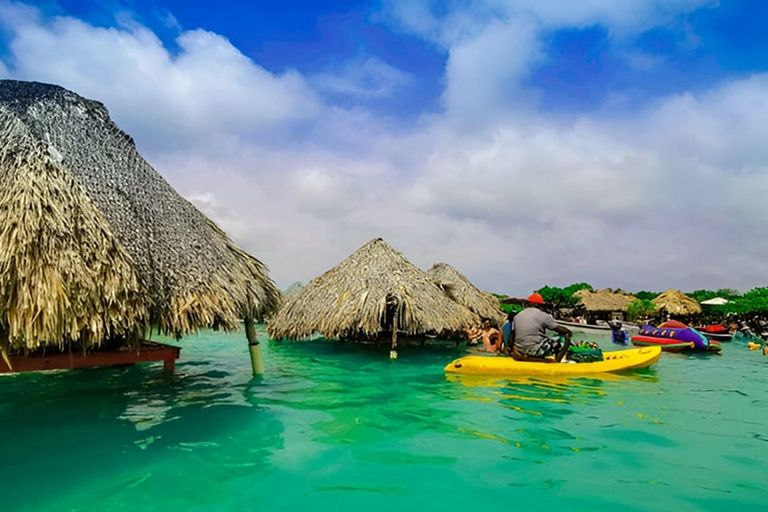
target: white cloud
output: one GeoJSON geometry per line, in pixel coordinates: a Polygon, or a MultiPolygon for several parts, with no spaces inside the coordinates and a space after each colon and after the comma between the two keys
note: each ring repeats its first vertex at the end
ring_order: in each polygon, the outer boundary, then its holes
{"type": "Polygon", "coordinates": [[[619,2],[612,0],[594,0],[577,2],[558,0],[475,0],[471,2],[445,2],[438,0],[388,0],[384,6],[382,16],[403,30],[447,47],[452,46],[467,37],[474,37],[492,21],[501,21],[522,16],[534,17],[542,27],[549,29],[565,27],[582,27],[601,24],[617,35],[626,35],[669,23],[679,16],[706,7],[717,6],[719,0],[624,0],[619,2]]]}
{"type": "Polygon", "coordinates": [[[113,117],[140,141],[151,147],[186,146],[212,142],[211,136],[256,135],[286,129],[318,114],[319,104],[303,77],[294,71],[275,76],[244,56],[225,37],[201,30],[183,32],[178,36],[179,55],[171,55],[152,32],[134,22],[127,28],[98,28],[72,18],[61,17],[42,22],[27,9],[27,17],[17,17],[10,28],[13,75],[18,78],[56,83],[107,105],[113,117]]]}
{"type": "MultiPolygon", "coordinates": [[[[454,123],[475,129],[478,122],[487,122],[497,117],[524,116],[536,108],[539,92],[525,83],[533,68],[546,60],[544,39],[551,31],[563,28],[581,28],[596,25],[604,26],[612,35],[614,42],[656,26],[668,24],[679,16],[718,3],[713,0],[629,0],[618,2],[611,0],[593,0],[586,2],[565,2],[561,0],[478,0],[471,2],[442,2],[435,0],[390,0],[384,4],[381,16],[389,24],[441,47],[449,55],[446,73],[445,108],[454,123]]],[[[661,61],[654,56],[625,48],[619,42],[616,51],[632,68],[650,70],[661,61]]],[[[683,24],[690,35],[690,26],[683,24]]]]}
{"type": "Polygon", "coordinates": [[[325,72],[312,77],[312,81],[316,87],[334,94],[365,98],[374,98],[389,97],[400,89],[412,82],[412,76],[376,58],[367,58],[349,61],[334,73],[325,72]]]}
{"type": "Polygon", "coordinates": [[[508,116],[511,109],[528,111],[535,109],[536,93],[522,88],[519,81],[527,75],[532,63],[541,56],[535,27],[528,19],[520,18],[506,23],[494,22],[484,29],[477,37],[463,41],[451,47],[446,71],[447,83],[444,100],[447,111],[453,118],[457,117],[464,122],[486,121],[490,117],[508,116]]]}
{"type": "MultiPolygon", "coordinates": [[[[205,31],[182,32],[179,55],[171,55],[145,26],[103,30],[71,18],[43,19],[32,9],[15,10],[7,72],[16,77],[57,82],[85,96],[104,101],[117,123],[136,138],[140,149],[175,188],[221,224],[242,245],[269,265],[278,284],[305,281],[325,271],[372,237],[382,236],[422,267],[446,260],[486,289],[524,294],[541,285],[587,280],[596,285],[638,288],[748,287],[762,284],[766,270],[768,195],[768,147],[762,142],[768,129],[768,74],[729,82],[700,94],[680,93],[618,119],[592,114],[567,124],[540,113],[519,80],[543,53],[539,39],[546,2],[534,13],[511,16],[491,1],[481,13],[456,15],[446,24],[428,12],[418,29],[447,50],[446,113],[427,117],[410,127],[395,126],[363,109],[343,109],[322,103],[311,88],[319,84],[294,72],[276,76],[246,57],[221,36],[205,31]]],[[[337,91],[355,95],[375,93],[363,78],[369,70],[348,68],[335,72],[337,91]]],[[[628,27],[606,2],[590,2],[591,10],[559,14],[573,23],[600,18],[628,27]]],[[[645,23],[666,18],[652,9],[645,23]]],[[[675,13],[695,5],[682,2],[675,13]]]]}

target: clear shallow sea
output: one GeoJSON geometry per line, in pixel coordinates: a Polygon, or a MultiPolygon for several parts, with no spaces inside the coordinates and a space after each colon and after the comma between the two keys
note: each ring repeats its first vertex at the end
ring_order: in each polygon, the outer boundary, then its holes
{"type": "Polygon", "coordinates": [[[655,368],[640,375],[556,381],[534,380],[448,380],[441,369],[466,349],[430,347],[401,350],[399,360],[390,361],[386,352],[367,347],[326,343],[263,343],[268,375],[261,381],[252,380],[244,335],[207,332],[183,340],[182,356],[173,375],[162,374],[161,364],[0,377],[0,511],[265,511],[382,510],[399,512],[442,508],[459,510],[760,511],[768,510],[768,358],[737,343],[726,345],[722,356],[691,356],[664,354],[655,368]]]}

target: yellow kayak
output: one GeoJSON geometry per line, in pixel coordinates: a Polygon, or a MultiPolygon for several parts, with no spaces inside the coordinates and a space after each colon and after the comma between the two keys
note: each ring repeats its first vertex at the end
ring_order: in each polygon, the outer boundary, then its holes
{"type": "Polygon", "coordinates": [[[479,356],[466,356],[455,360],[445,367],[445,372],[451,373],[493,375],[580,375],[630,370],[647,367],[657,362],[661,354],[661,347],[655,346],[611,352],[604,352],[604,361],[584,363],[557,363],[527,362],[517,361],[509,357],[479,356]]]}

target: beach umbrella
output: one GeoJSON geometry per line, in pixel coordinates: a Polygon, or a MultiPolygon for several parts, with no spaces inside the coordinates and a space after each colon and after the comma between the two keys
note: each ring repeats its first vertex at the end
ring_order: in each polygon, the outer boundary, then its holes
{"type": "Polygon", "coordinates": [[[720,297],[716,297],[705,301],[700,302],[701,305],[714,306],[723,305],[729,303],[730,301],[724,298],[720,297]]]}

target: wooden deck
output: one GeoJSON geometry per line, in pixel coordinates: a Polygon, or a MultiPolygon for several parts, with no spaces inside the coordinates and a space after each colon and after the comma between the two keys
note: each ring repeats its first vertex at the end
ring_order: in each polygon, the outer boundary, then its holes
{"type": "Polygon", "coordinates": [[[69,369],[134,364],[138,363],[163,361],[165,371],[172,371],[180,353],[181,348],[156,342],[142,341],[140,348],[136,350],[128,350],[96,351],[85,353],[81,351],[74,351],[70,353],[54,353],[38,354],[27,356],[10,356],[11,368],[9,368],[4,359],[0,356],[0,374],[62,369],[69,369]]]}

